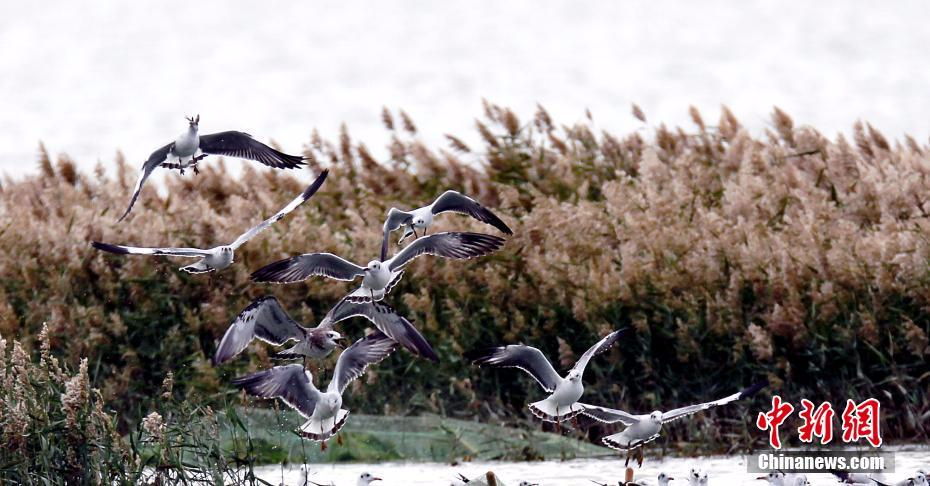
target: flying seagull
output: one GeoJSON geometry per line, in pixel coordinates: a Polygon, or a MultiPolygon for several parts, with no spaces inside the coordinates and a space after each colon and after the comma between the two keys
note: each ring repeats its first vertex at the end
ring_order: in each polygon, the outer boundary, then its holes
{"type": "Polygon", "coordinates": [[[423,236],[431,224],[434,216],[446,212],[453,212],[468,215],[479,221],[489,224],[508,235],[513,235],[512,231],[502,220],[489,210],[471,198],[453,190],[448,190],[436,199],[432,204],[412,210],[405,211],[392,207],[383,226],[383,236],[381,254],[381,261],[387,259],[389,233],[403,227],[403,233],[398,243],[402,243],[411,234],[418,238],[416,231],[421,229],[423,236]]]}
{"type": "Polygon", "coordinates": [[[252,395],[262,398],[279,398],[308,419],[298,430],[299,434],[313,441],[326,441],[337,433],[346,422],[349,411],[342,408],[342,394],[349,383],[360,377],[369,365],[380,362],[395,349],[396,342],[377,330],[348,347],[338,358],[333,377],[324,393],[314,386],[311,373],[299,364],[278,366],[237,379],[231,383],[252,395]]]}
{"type": "Polygon", "coordinates": [[[220,343],[213,359],[213,365],[222,364],[239,354],[255,337],[276,347],[296,340],[292,347],[277,353],[277,357],[290,358],[305,357],[321,359],[329,355],[343,336],[333,328],[336,324],[346,319],[359,316],[367,318],[383,333],[409,350],[414,354],[438,362],[438,357],[429,344],[411,322],[385,303],[354,303],[342,300],[333,307],[315,328],[306,328],[292,319],[274,296],[266,296],[255,300],[240,313],[227,330],[220,343]]]}
{"type": "Polygon", "coordinates": [[[159,167],[179,170],[182,176],[186,168],[191,167],[198,174],[197,163],[208,155],[222,155],[253,160],[277,169],[292,169],[306,164],[305,157],[285,154],[255,140],[247,133],[236,131],[226,131],[202,136],[198,134],[200,116],[188,117],[189,129],[172,142],[153,152],[143,165],[129,204],[123,215],[119,218],[118,222],[122,221],[129,213],[137,199],[142,186],[155,169],[159,167]]]}
{"type": "Polygon", "coordinates": [[[718,400],[679,408],[664,412],[657,410],[647,415],[632,415],[624,411],[589,405],[582,405],[582,413],[598,421],[606,423],[622,423],[628,427],[621,432],[604,437],[601,441],[610,448],[627,451],[627,464],[628,466],[631,451],[658,438],[663,424],[718,406],[724,405],[751,396],[767,385],[767,381],[762,381],[736,393],[718,400]]]}
{"type": "Polygon", "coordinates": [[[563,379],[559,375],[539,349],[524,345],[511,345],[473,351],[465,354],[466,358],[479,366],[485,365],[496,368],[519,368],[533,377],[550,396],[546,399],[529,404],[528,407],[534,415],[543,420],[553,422],[560,422],[570,419],[585,410],[587,406],[578,402],[584,391],[582,379],[586,367],[591,358],[605,351],[615,344],[629,329],[625,328],[610,333],[585,352],[563,379]]]}
{"type": "Polygon", "coordinates": [[[357,302],[380,301],[399,281],[407,264],[415,258],[422,255],[431,255],[454,259],[468,259],[486,255],[500,248],[505,241],[500,237],[476,233],[462,232],[445,232],[418,239],[387,260],[373,260],[366,266],[359,266],[331,253],[313,253],[300,255],[272,263],[252,273],[251,279],[257,282],[286,283],[300,282],[314,276],[323,276],[338,280],[351,281],[359,277],[363,277],[361,286],[346,297],[348,301],[357,302]]]}
{"type": "Polygon", "coordinates": [[[328,170],[324,170],[316,180],[295,199],[273,216],[239,236],[233,243],[208,249],[190,248],[173,248],[169,247],[159,248],[123,246],[93,241],[92,246],[100,250],[118,254],[131,254],[187,257],[200,259],[196,263],[182,267],[180,270],[192,273],[204,273],[212,271],[225,269],[233,263],[235,250],[243,244],[291,212],[311,197],[318,190],[325,180],[328,174],[328,170]]]}

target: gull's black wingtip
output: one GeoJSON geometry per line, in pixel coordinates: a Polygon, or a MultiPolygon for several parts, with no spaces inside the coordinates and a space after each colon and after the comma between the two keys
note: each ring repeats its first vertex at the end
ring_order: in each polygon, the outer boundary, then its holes
{"type": "Polygon", "coordinates": [[[487,347],[470,350],[463,353],[463,358],[473,364],[480,366],[486,362],[499,348],[495,347],[487,347]]]}
{"type": "Polygon", "coordinates": [[[743,390],[740,394],[740,398],[745,398],[754,395],[762,389],[769,385],[768,379],[764,379],[760,381],[743,390]]]}
{"type": "Polygon", "coordinates": [[[117,254],[129,254],[128,250],[120,246],[110,244],[96,241],[92,241],[92,246],[99,250],[117,254]]]}
{"type": "Polygon", "coordinates": [[[325,181],[329,173],[329,169],[324,169],[314,181],[310,186],[308,186],[302,194],[302,198],[306,200],[313,196],[319,189],[325,181]]]}

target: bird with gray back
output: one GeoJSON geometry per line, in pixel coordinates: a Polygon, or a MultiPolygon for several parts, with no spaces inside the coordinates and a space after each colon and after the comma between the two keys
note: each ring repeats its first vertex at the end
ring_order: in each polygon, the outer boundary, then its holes
{"type": "Polygon", "coordinates": [[[383,226],[383,233],[381,255],[381,261],[387,258],[389,238],[390,233],[401,228],[403,232],[398,244],[402,243],[410,235],[418,238],[417,230],[421,230],[421,235],[425,236],[428,229],[432,223],[434,216],[447,212],[453,212],[470,216],[477,220],[493,226],[507,235],[513,235],[512,230],[498,217],[488,209],[473,199],[453,190],[448,190],[440,196],[430,205],[406,211],[392,207],[389,211],[383,226]]]}
{"type": "Polygon", "coordinates": [[[187,118],[189,124],[188,129],[172,142],[154,151],[143,164],[128,206],[117,222],[121,222],[131,212],[143,185],[156,168],[178,169],[183,176],[186,168],[191,168],[198,174],[197,163],[208,155],[221,155],[257,161],[270,167],[280,169],[292,169],[306,164],[305,157],[286,154],[253,139],[249,134],[238,131],[227,131],[204,135],[199,134],[199,115],[187,118]]]}
{"type": "Polygon", "coordinates": [[[302,326],[290,317],[275,297],[267,296],[254,300],[236,317],[225,333],[214,355],[213,364],[219,365],[238,355],[256,338],[272,345],[280,346],[296,340],[293,346],[276,354],[277,358],[305,358],[321,359],[329,355],[343,337],[334,328],[335,324],[352,317],[364,317],[373,323],[379,330],[414,354],[438,362],[438,357],[430,345],[409,320],[397,313],[395,309],[385,303],[354,303],[343,300],[336,304],[324,317],[316,327],[310,328],[302,326]]]}
{"type": "Polygon", "coordinates": [[[287,215],[313,196],[325,180],[328,174],[328,170],[324,170],[316,180],[296,198],[274,215],[241,235],[230,244],[206,249],[195,248],[163,247],[136,247],[110,244],[96,241],[92,241],[92,246],[99,250],[117,254],[125,254],[167,256],[173,256],[200,259],[193,264],[182,267],[179,270],[191,273],[204,273],[224,269],[230,266],[234,261],[234,254],[236,249],[287,215]]]}
{"type": "Polygon", "coordinates": [[[460,232],[448,232],[434,234],[417,240],[400,251],[388,260],[373,260],[365,266],[358,265],[331,253],[313,253],[300,255],[269,264],[252,273],[251,278],[254,282],[287,283],[299,282],[315,276],[322,276],[337,280],[350,281],[362,277],[362,285],[345,297],[351,302],[363,302],[380,301],[399,281],[406,266],[414,259],[423,255],[430,255],[453,259],[468,259],[483,256],[497,250],[505,243],[500,237],[476,233],[460,232]]]}
{"type": "Polygon", "coordinates": [[[595,356],[604,352],[614,345],[630,329],[626,328],[608,334],[585,352],[563,379],[540,350],[534,347],[523,345],[510,345],[467,352],[464,356],[478,366],[487,366],[495,368],[517,368],[532,376],[549,395],[546,399],[528,404],[530,411],[540,419],[551,422],[560,422],[571,419],[584,410],[586,406],[578,402],[584,391],[582,379],[587,364],[595,356]]]}

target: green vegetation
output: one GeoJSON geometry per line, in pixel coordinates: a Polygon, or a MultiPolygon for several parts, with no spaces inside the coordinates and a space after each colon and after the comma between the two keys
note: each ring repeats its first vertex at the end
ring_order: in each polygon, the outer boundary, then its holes
{"type": "MultiPolygon", "coordinates": [[[[117,174],[79,172],[65,155],[54,161],[42,153],[37,176],[0,185],[0,334],[35,352],[42,323],[47,323],[53,356],[74,368],[86,357],[87,386],[98,389],[115,431],[127,437],[150,411],[168,372],[173,373],[174,395],[197,410],[246,405],[228,384],[229,378],[272,364],[267,346],[257,344],[235,362],[213,369],[208,360],[230,320],[255,297],[273,293],[295,318],[311,325],[351,287],[321,279],[295,286],[252,285],[247,274],[272,260],[307,251],[329,251],[363,262],[379,251],[381,221],[389,207],[429,201],[449,187],[471,195],[495,210],[516,232],[501,252],[469,262],[416,261],[386,301],[415,320],[442,360],[435,366],[399,350],[347,390],[351,457],[410,457],[402,445],[361,429],[360,413],[401,417],[434,415],[456,419],[533,424],[524,403],[541,396],[535,382],[516,371],[475,369],[461,359],[462,351],[493,343],[524,341],[567,363],[608,330],[631,325],[637,332],[588,367],[586,401],[640,412],[713,398],[768,375],[773,391],[796,403],[803,397],[837,403],[874,396],[882,400],[886,442],[930,441],[930,265],[930,148],[911,139],[891,143],[869,125],[855,124],[852,138],[829,139],[776,110],[770,128],[761,138],[750,135],[726,108],[715,126],[692,110],[693,128],[648,126],[624,136],[599,132],[593,118],[571,126],[558,126],[542,108],[527,122],[507,109],[487,103],[479,128],[481,147],[470,147],[450,135],[450,150],[426,147],[409,117],[385,111],[384,119],[392,137],[388,159],[376,160],[344,130],[333,144],[314,133],[305,151],[332,174],[315,199],[237,252],[237,264],[216,276],[177,273],[177,260],[116,256],[93,251],[89,240],[148,245],[203,245],[229,240],[291,199],[304,185],[293,173],[247,167],[239,177],[227,176],[222,162],[209,162],[199,176],[168,174],[164,198],[148,185],[128,221],[114,223],[128,199],[138,167],[117,157],[117,174]],[[390,445],[363,450],[376,439],[390,445]]],[[[765,407],[765,393],[750,403],[722,408],[673,425],[658,445],[671,448],[700,447],[717,451],[754,447],[762,440],[746,416],[765,407]]],[[[435,231],[455,228],[494,232],[491,228],[454,215],[441,218],[435,231]]],[[[5,403],[1,421],[6,438],[23,429],[5,403]]],[[[594,442],[609,429],[595,425],[572,433],[594,442]]],[[[340,328],[355,339],[364,333],[359,321],[340,328]]],[[[250,447],[273,450],[271,436],[250,447]]],[[[334,356],[321,369],[332,370],[334,356]]]]}

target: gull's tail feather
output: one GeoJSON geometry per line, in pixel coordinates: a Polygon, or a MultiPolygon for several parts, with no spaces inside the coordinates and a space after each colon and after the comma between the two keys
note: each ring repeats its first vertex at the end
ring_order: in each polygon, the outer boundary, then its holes
{"type": "Polygon", "coordinates": [[[193,274],[198,274],[207,273],[215,270],[215,268],[205,263],[203,259],[193,264],[185,266],[180,268],[180,270],[193,274]]]}
{"type": "Polygon", "coordinates": [[[385,295],[385,289],[373,291],[363,287],[359,287],[345,297],[345,300],[352,303],[367,303],[381,301],[385,295]]]}
{"type": "Polygon", "coordinates": [[[561,422],[572,419],[585,410],[578,403],[574,403],[566,407],[559,407],[555,401],[550,398],[529,404],[528,407],[533,414],[539,419],[550,422],[561,422]]]}
{"type": "Polygon", "coordinates": [[[659,437],[659,433],[642,440],[632,440],[626,436],[625,431],[620,433],[607,436],[602,439],[602,443],[612,449],[623,451],[628,451],[651,442],[655,440],[659,437]]]}
{"type": "Polygon", "coordinates": [[[298,430],[299,434],[313,441],[321,442],[327,440],[337,434],[344,425],[349,414],[349,410],[340,409],[334,417],[322,421],[314,418],[312,418],[303,424],[298,430]]]}

